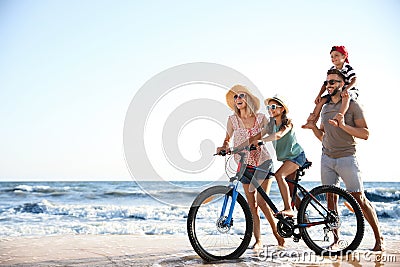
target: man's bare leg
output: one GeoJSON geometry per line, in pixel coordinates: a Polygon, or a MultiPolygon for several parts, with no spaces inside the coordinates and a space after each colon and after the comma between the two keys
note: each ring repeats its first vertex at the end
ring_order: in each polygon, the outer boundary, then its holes
{"type": "Polygon", "coordinates": [[[367,221],[371,226],[373,230],[376,242],[375,241],[375,245],[372,250],[375,251],[383,251],[385,250],[384,245],[384,239],[380,230],[378,218],[375,210],[371,203],[365,196],[363,192],[351,192],[351,193],[355,199],[356,199],[360,206],[364,216],[367,221]]]}

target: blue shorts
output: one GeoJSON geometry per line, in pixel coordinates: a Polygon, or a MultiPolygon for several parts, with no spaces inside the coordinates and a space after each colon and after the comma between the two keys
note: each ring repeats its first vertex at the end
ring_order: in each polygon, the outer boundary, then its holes
{"type": "Polygon", "coordinates": [[[265,161],[260,165],[256,167],[259,168],[263,170],[264,171],[258,170],[257,170],[252,166],[248,165],[240,181],[244,184],[250,184],[251,178],[255,178],[260,181],[260,180],[264,180],[268,178],[270,178],[269,173],[274,171],[272,158],[268,160],[265,161]]]}
{"type": "Polygon", "coordinates": [[[323,153],[321,157],[321,180],[322,184],[327,185],[334,185],[339,186],[339,176],[343,181],[347,190],[350,192],[363,192],[363,186],[361,177],[361,173],[356,156],[354,155],[346,157],[336,158],[332,158],[323,153]]]}
{"type": "Polygon", "coordinates": [[[305,164],[307,160],[305,155],[304,151],[302,152],[296,157],[292,159],[288,159],[288,160],[293,162],[301,167],[305,164]]]}

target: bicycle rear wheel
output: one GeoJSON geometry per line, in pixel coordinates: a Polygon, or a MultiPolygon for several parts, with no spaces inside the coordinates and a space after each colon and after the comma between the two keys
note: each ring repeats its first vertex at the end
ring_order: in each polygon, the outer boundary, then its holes
{"type": "Polygon", "coordinates": [[[314,251],[319,255],[345,255],[345,253],[355,250],[361,242],[364,234],[364,218],[360,207],[354,197],[346,191],[337,187],[328,185],[324,185],[314,188],[302,201],[298,213],[298,221],[301,235],[308,247],[314,251]]]}
{"type": "Polygon", "coordinates": [[[238,194],[233,213],[232,220],[230,225],[223,225],[228,215],[232,202],[232,188],[221,186],[216,186],[207,189],[199,194],[194,201],[189,212],[187,222],[187,229],[190,242],[197,254],[206,261],[212,261],[228,259],[234,259],[240,257],[246,250],[250,242],[253,229],[253,219],[248,205],[244,197],[240,194],[238,194]],[[227,202],[225,214],[221,214],[222,209],[225,197],[227,198],[227,202]]]}

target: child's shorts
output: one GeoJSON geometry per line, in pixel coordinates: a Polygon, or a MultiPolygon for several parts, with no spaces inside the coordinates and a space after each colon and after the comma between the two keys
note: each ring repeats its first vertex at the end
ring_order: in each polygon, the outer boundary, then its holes
{"type": "Polygon", "coordinates": [[[356,101],[359,95],[359,90],[355,88],[353,88],[348,91],[349,95],[352,100],[356,101]]]}
{"type": "Polygon", "coordinates": [[[305,164],[307,160],[305,154],[303,150],[299,155],[292,159],[288,159],[288,160],[293,162],[294,163],[295,163],[301,167],[305,164]]]}

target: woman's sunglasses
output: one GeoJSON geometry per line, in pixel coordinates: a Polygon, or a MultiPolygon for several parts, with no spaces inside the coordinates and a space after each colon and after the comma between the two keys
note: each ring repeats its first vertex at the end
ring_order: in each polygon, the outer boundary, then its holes
{"type": "Polygon", "coordinates": [[[235,100],[239,98],[240,99],[244,99],[246,95],[242,93],[238,95],[234,95],[233,99],[234,97],[234,101],[235,100]]]}
{"type": "Polygon", "coordinates": [[[325,87],[329,82],[330,85],[334,85],[337,81],[338,83],[342,81],[338,80],[332,80],[334,79],[325,81],[324,82],[325,87]]]}
{"type": "Polygon", "coordinates": [[[268,110],[274,110],[279,107],[283,107],[282,106],[274,104],[270,105],[267,105],[266,108],[268,110]]]}

